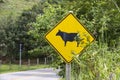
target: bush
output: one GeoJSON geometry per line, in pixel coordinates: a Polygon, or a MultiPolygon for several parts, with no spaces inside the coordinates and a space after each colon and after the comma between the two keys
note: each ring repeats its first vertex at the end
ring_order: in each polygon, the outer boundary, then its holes
{"type": "MultiPolygon", "coordinates": [[[[120,79],[119,74],[120,76],[120,62],[119,64],[120,60],[120,53],[119,55],[120,50],[114,50],[110,51],[107,46],[107,44],[102,44],[102,46],[97,44],[97,42],[93,43],[95,44],[88,46],[90,47],[87,47],[83,53],[83,54],[78,57],[76,54],[74,57],[74,61],[70,64],[72,64],[72,73],[71,80],[110,80],[108,79],[113,80],[118,80],[120,79]]],[[[66,74],[62,72],[63,75],[66,74]]]]}

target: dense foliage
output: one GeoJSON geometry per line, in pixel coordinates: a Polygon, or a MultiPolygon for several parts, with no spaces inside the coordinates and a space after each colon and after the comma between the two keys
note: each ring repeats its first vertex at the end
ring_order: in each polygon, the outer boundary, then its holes
{"type": "Polygon", "coordinates": [[[19,43],[23,44],[23,50],[22,48],[24,54],[23,57],[32,58],[40,57],[41,55],[44,56],[53,56],[54,58],[53,66],[57,66],[61,65],[63,71],[61,71],[60,75],[64,76],[64,69],[65,63],[61,60],[60,59],[56,53],[48,44],[44,39],[44,36],[46,32],[52,28],[66,15],[72,10],[75,15],[80,21],[83,25],[84,24],[89,31],[92,32],[96,39],[96,41],[87,48],[82,55],[78,57],[77,55],[74,56],[74,60],[72,63],[72,80],[83,80],[105,80],[109,79],[118,80],[120,79],[119,74],[120,76],[120,67],[119,69],[120,63],[119,64],[120,58],[120,23],[119,25],[120,17],[120,1],[118,0],[58,0],[60,1],[54,0],[40,0],[40,2],[31,9],[27,10],[24,10],[20,17],[16,19],[15,20],[12,16],[8,16],[7,19],[0,23],[0,54],[1,56],[5,56],[5,55],[12,59],[18,56],[17,54],[19,50],[19,43]]]}

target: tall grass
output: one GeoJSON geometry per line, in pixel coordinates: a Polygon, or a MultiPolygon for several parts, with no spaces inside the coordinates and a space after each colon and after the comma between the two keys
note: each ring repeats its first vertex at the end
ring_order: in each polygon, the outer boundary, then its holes
{"type": "Polygon", "coordinates": [[[107,44],[102,44],[102,46],[99,46],[95,41],[95,43],[87,48],[82,55],[78,57],[76,56],[74,56],[74,61],[72,63],[72,73],[71,80],[120,80],[120,49],[118,49],[110,50],[107,46],[107,44]]]}

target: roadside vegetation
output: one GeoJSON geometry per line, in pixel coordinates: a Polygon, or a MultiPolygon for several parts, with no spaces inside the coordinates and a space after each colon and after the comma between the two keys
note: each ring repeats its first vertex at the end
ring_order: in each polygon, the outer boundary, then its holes
{"type": "MultiPolygon", "coordinates": [[[[56,67],[60,66],[61,70],[59,74],[63,79],[64,80],[65,78],[65,63],[54,50],[50,47],[46,41],[45,42],[44,36],[46,32],[54,27],[63,17],[69,13],[69,11],[73,11],[74,14],[87,29],[94,35],[95,39],[95,41],[91,44],[82,52],[80,56],[76,55],[74,55],[74,59],[72,63],[71,64],[72,68],[71,79],[74,80],[118,80],[120,79],[119,74],[120,76],[120,23],[119,25],[120,17],[120,1],[118,0],[59,0],[61,1],[53,0],[41,0],[31,8],[26,10],[26,9],[22,11],[20,15],[15,20],[14,16],[14,12],[9,15],[5,18],[1,18],[0,27],[0,58],[6,57],[8,61],[8,63],[15,63],[15,61],[19,59],[19,45],[22,44],[22,58],[24,59],[43,58],[49,58],[53,62],[50,66],[56,67]]],[[[0,3],[1,5],[6,4],[4,3],[0,3]]],[[[31,0],[27,0],[26,2],[29,1],[33,1],[31,0]]]]}
{"type": "Polygon", "coordinates": [[[38,65],[33,65],[29,66],[27,65],[23,65],[20,67],[19,65],[15,64],[10,65],[8,64],[4,64],[0,66],[0,74],[5,73],[15,72],[22,71],[31,70],[45,68],[49,68],[51,66],[42,64],[38,65]]]}
{"type": "Polygon", "coordinates": [[[11,15],[12,12],[12,17],[13,15],[15,19],[17,16],[21,16],[19,15],[24,11],[22,10],[27,10],[32,8],[34,6],[32,5],[38,4],[36,3],[40,1],[37,0],[0,0],[0,20],[3,18],[5,18],[10,15],[11,15]]]}

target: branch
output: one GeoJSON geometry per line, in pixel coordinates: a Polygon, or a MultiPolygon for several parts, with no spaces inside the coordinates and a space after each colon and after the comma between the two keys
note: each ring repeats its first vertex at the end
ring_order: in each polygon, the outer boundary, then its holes
{"type": "Polygon", "coordinates": [[[119,12],[120,12],[120,9],[117,4],[114,0],[112,0],[119,12]]]}

